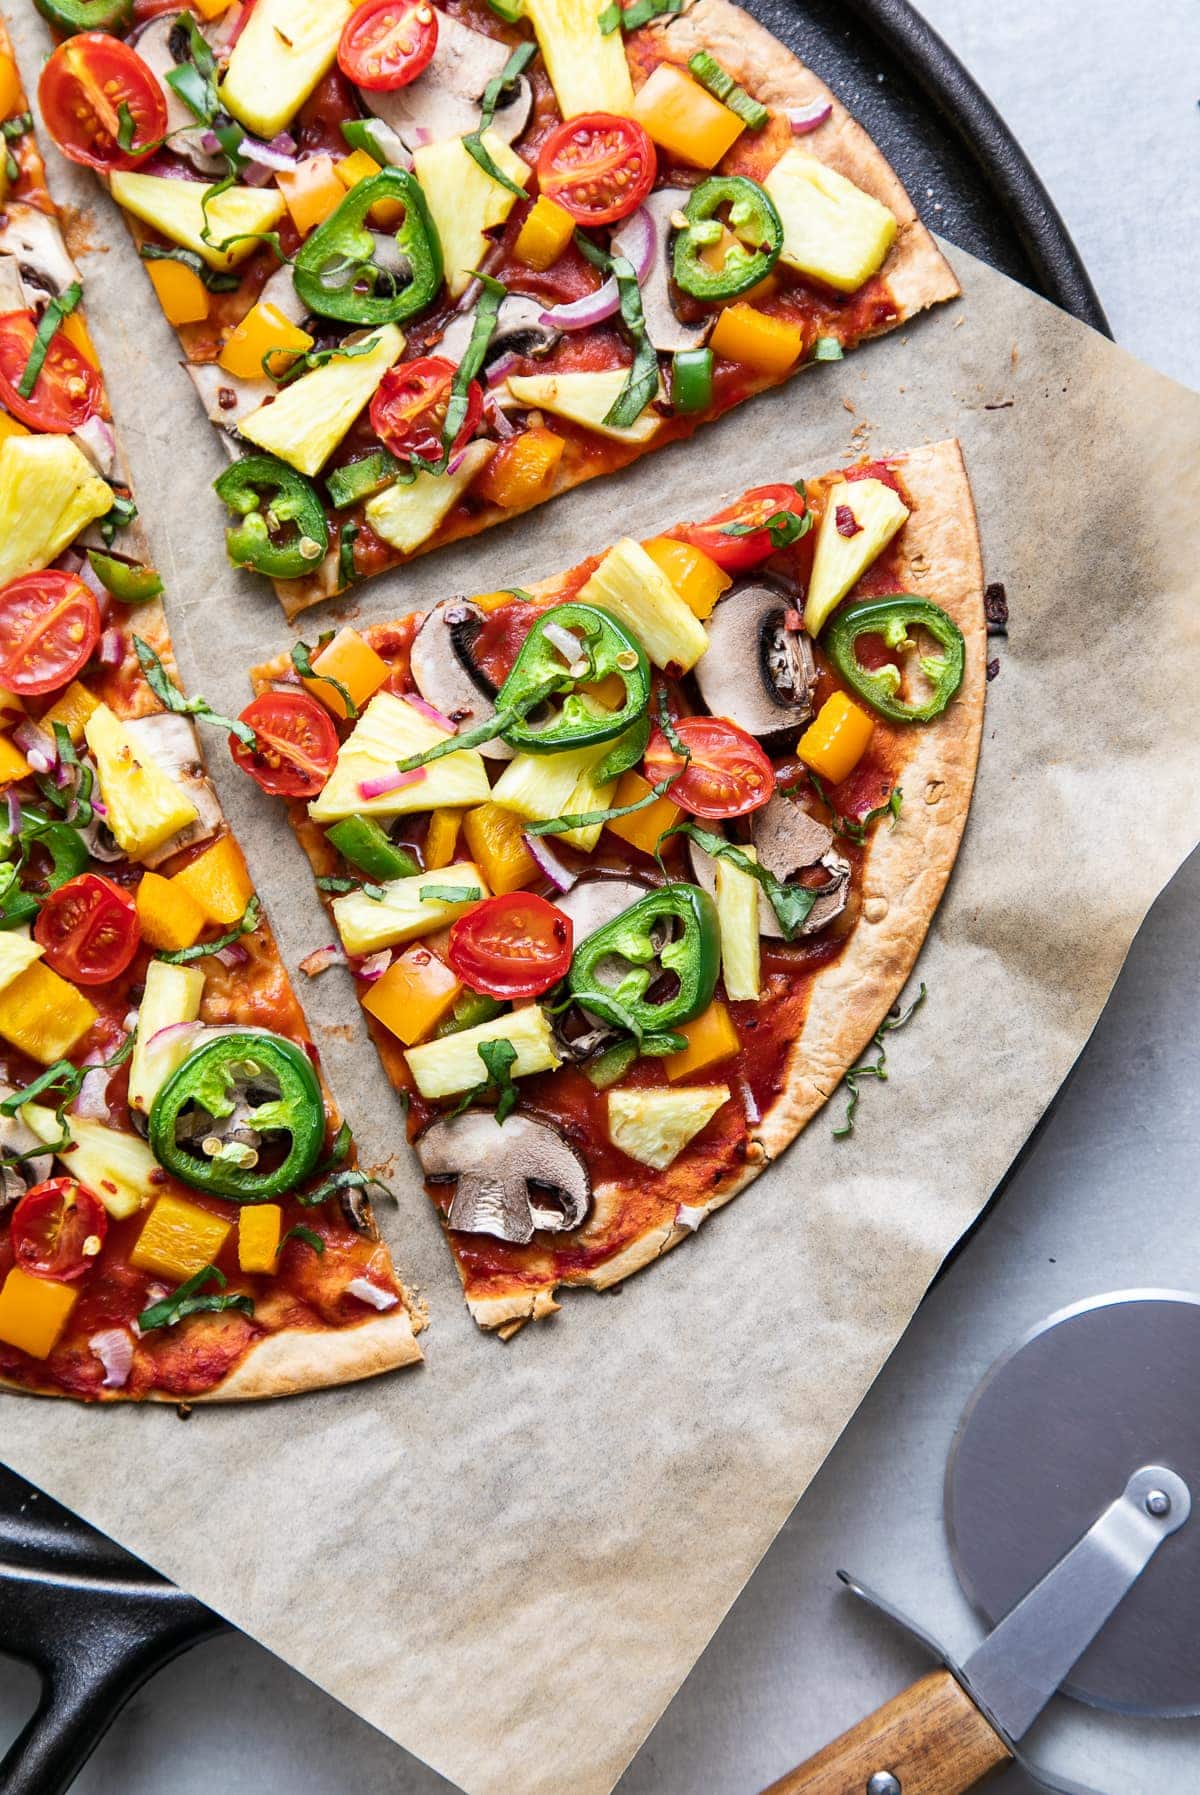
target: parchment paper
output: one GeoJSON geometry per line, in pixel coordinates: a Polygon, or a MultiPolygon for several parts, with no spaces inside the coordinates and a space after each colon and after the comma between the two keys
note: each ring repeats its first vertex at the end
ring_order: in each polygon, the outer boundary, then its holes
{"type": "MultiPolygon", "coordinates": [[[[833,1109],[819,1117],[778,1165],[689,1242],[615,1294],[568,1297],[562,1315],[503,1344],[476,1331],[405,1147],[401,1115],[360,1024],[348,976],[336,969],[300,991],[367,1162],[390,1160],[399,1207],[380,1216],[400,1266],[431,1303],[425,1367],[353,1388],[271,1406],[174,1412],[3,1398],[0,1449],[7,1462],[187,1588],[474,1795],[605,1795],[681,1681],[893,1348],[941,1259],[982,1207],[1088,1037],[1143,913],[1198,835],[1196,516],[1200,515],[1200,402],[970,258],[952,251],[966,300],[738,412],[702,436],[506,528],[370,584],[339,615],[375,621],[446,595],[536,580],[614,538],[708,511],[748,484],[827,469],[857,450],[889,451],[956,433],[963,441],[980,513],[989,579],[1005,582],[1013,616],[990,690],[979,782],[960,862],[917,969],[930,997],[909,1030],[892,1042],[890,1084],[868,1086],[851,1141],[832,1140],[833,1109]]],[[[271,591],[228,570],[210,480],[223,464],[115,213],[52,155],[51,185],[88,208],[87,301],[189,684],[227,712],[247,699],[246,668],[288,639],[271,591]]],[[[301,856],[276,809],[233,771],[217,738],[212,767],[291,965],[330,935],[301,856]]],[[[47,42],[30,9],[13,17],[30,89],[47,42]]]]}

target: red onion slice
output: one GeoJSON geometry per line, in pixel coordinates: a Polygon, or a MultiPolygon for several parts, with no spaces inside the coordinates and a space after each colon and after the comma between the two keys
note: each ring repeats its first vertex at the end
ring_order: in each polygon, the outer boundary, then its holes
{"type": "Polygon", "coordinates": [[[750,1085],[746,1079],[739,1079],[739,1089],[743,1103],[747,1121],[753,1126],[761,1121],[761,1112],[750,1085]]]}
{"type": "Polygon", "coordinates": [[[519,364],[521,359],[514,351],[507,351],[487,366],[485,373],[486,384],[490,387],[501,385],[519,364]]]}
{"type": "Polygon", "coordinates": [[[641,206],[621,223],[615,236],[620,239],[618,252],[630,261],[639,282],[645,279],[656,254],[658,234],[654,219],[646,207],[641,206]]]}
{"type": "Polygon", "coordinates": [[[385,1290],[367,1278],[357,1277],[348,1282],[345,1288],[346,1294],[354,1296],[364,1303],[380,1311],[389,1310],[399,1302],[399,1297],[394,1293],[385,1290]]]}
{"type": "Polygon", "coordinates": [[[523,833],[523,839],[526,847],[544,875],[559,892],[567,892],[577,882],[577,876],[558,857],[544,837],[523,833]]]}
{"type": "Polygon", "coordinates": [[[134,1339],[124,1328],[114,1327],[99,1332],[89,1337],[88,1346],[100,1362],[104,1370],[103,1387],[112,1389],[125,1387],[134,1363],[134,1339]]]}
{"type": "Polygon", "coordinates": [[[391,949],[383,949],[363,959],[354,969],[356,976],[366,982],[372,983],[379,979],[388,969],[392,961],[391,949]]]}
{"type": "Polygon", "coordinates": [[[303,957],[299,963],[299,969],[309,978],[317,977],[341,958],[341,951],[336,944],[327,944],[303,957]]]}
{"type": "Polygon", "coordinates": [[[520,433],[517,427],[507,415],[502,405],[498,402],[496,394],[490,391],[484,396],[483,412],[488,423],[498,437],[504,440],[510,439],[520,433]]]}
{"type": "Polygon", "coordinates": [[[550,621],[542,623],[543,637],[553,645],[567,662],[569,666],[580,660],[584,653],[583,647],[578,637],[565,627],[550,621]]]}
{"type": "Polygon", "coordinates": [[[50,774],[58,761],[57,749],[53,740],[31,720],[25,719],[12,730],[12,741],[25,757],[34,773],[50,774]]]}
{"type": "Polygon", "coordinates": [[[95,1065],[85,1073],[78,1093],[71,1107],[71,1113],[78,1117],[107,1121],[112,1117],[106,1096],[110,1074],[101,1065],[95,1065]]]}
{"type": "Polygon", "coordinates": [[[452,735],[457,732],[457,725],[442,712],[423,698],[414,693],[406,693],[403,701],[410,707],[446,733],[452,735]]]}
{"type": "Polygon", "coordinates": [[[212,957],[216,958],[226,969],[235,969],[248,963],[250,958],[248,950],[239,943],[234,942],[216,950],[212,957]]]}
{"type": "Polygon", "coordinates": [[[620,294],[615,276],[610,276],[597,290],[571,302],[543,310],[539,314],[539,322],[549,328],[569,331],[587,328],[602,322],[620,310],[620,294]]]}
{"type": "Polygon", "coordinates": [[[120,629],[113,627],[104,630],[98,645],[97,658],[101,664],[110,667],[120,666],[124,658],[124,641],[120,629]]]}
{"type": "Polygon", "coordinates": [[[405,773],[395,772],[358,782],[357,788],[359,796],[364,799],[373,799],[424,781],[427,775],[424,766],[405,773]]]}
{"type": "Polygon", "coordinates": [[[818,99],[801,106],[792,106],[784,109],[794,135],[805,135],[813,131],[830,118],[833,109],[830,101],[818,99]]]}

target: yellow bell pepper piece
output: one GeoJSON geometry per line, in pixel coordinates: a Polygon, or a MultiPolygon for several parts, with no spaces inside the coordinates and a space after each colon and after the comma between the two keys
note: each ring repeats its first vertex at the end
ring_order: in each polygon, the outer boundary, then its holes
{"type": "Polygon", "coordinates": [[[732,583],[732,578],[708,556],[690,544],[670,537],[660,536],[641,543],[644,550],[666,576],[679,596],[701,621],[707,619],[719,599],[732,583]]]}
{"type": "Polygon", "coordinates": [[[506,509],[522,509],[538,502],[547,495],[565,449],[565,439],[545,427],[531,427],[500,445],[476,483],[475,491],[485,499],[506,509]]]}
{"type": "Polygon", "coordinates": [[[677,1029],[688,1041],[688,1048],[664,1058],[663,1063],[668,1080],[675,1081],[725,1060],[737,1052],[740,1044],[736,1029],[726,1005],[716,998],[702,1014],[677,1029]]]}
{"type": "Polygon", "coordinates": [[[60,328],[63,333],[82,356],[95,368],[99,368],[99,359],[85,319],[76,309],[63,318],[60,328]]]}
{"type": "Polygon", "coordinates": [[[77,747],[82,742],[87,720],[100,705],[100,701],[78,681],[73,681],[56,699],[53,704],[40,720],[40,726],[48,735],[53,736],[53,729],[56,722],[66,728],[73,744],[77,747]]]}
{"type": "Polygon", "coordinates": [[[6,53],[0,55],[0,120],[7,120],[15,113],[23,109],[23,94],[20,75],[13,57],[6,53]]]}
{"type": "MultiPolygon", "coordinates": [[[[360,149],[335,163],[335,171],[343,186],[348,190],[379,173],[381,166],[367,151],[360,149]]],[[[376,202],[370,209],[368,216],[371,222],[383,229],[394,229],[402,217],[404,209],[402,203],[394,199],[383,199],[376,202]]]]}
{"type": "Polygon", "coordinates": [[[815,719],[797,743],[797,755],[822,779],[835,785],[847,778],[863,755],[871,739],[875,726],[872,717],[840,691],[835,691],[826,701],[815,719]]]}
{"type": "Polygon", "coordinates": [[[513,602],[513,593],[511,589],[503,589],[489,593],[475,595],[471,602],[486,614],[513,602]]]}
{"type": "Polygon", "coordinates": [[[517,259],[535,271],[546,271],[562,254],[573,237],[575,221],[569,212],[548,196],[540,194],[520,228],[512,251],[517,259]]]}
{"type": "MultiPolygon", "coordinates": [[[[606,827],[631,846],[653,856],[661,835],[677,823],[681,814],[680,808],[664,795],[641,810],[609,822],[606,827]]],[[[622,776],[612,801],[614,807],[637,803],[653,789],[640,773],[632,769],[622,776]]]]}
{"type": "Polygon", "coordinates": [[[242,1207],[239,1213],[237,1238],[239,1267],[243,1273],[273,1274],[277,1269],[282,1227],[282,1208],[277,1204],[264,1203],[242,1207]]]}
{"type": "Polygon", "coordinates": [[[510,892],[531,883],[541,872],[523,840],[524,819],[494,803],[489,803],[468,811],[463,821],[463,832],[472,858],[482,869],[492,893],[497,895],[510,892]]]}
{"type": "Polygon", "coordinates": [[[148,1215],[130,1257],[130,1263],[135,1269],[181,1282],[216,1260],[231,1229],[231,1223],[194,1203],[166,1192],[158,1198],[148,1215]]]}
{"type": "Polygon", "coordinates": [[[633,115],[657,145],[677,160],[702,169],[712,169],[744,130],[743,121],[682,70],[667,62],[659,65],[634,97],[633,115]]]}
{"type": "Polygon", "coordinates": [[[189,0],[190,4],[194,6],[195,10],[206,19],[212,19],[220,16],[233,4],[233,0],[189,0]]]}
{"type": "Polygon", "coordinates": [[[193,946],[199,938],[208,920],[206,914],[188,891],[172,880],[153,872],[145,872],[137,889],[136,908],[143,939],[155,950],[175,952],[193,946]]]}
{"type": "Polygon", "coordinates": [[[149,276],[167,321],[175,326],[206,320],[209,314],[210,295],[202,280],[193,270],[176,261],[165,259],[146,263],[149,276]]]}
{"type": "Polygon", "coordinates": [[[453,859],[463,815],[462,810],[443,808],[432,813],[428,827],[424,848],[424,863],[427,870],[432,871],[448,866],[453,859]]]}
{"type": "Polygon", "coordinates": [[[313,346],[314,339],[309,333],[293,323],[274,304],[259,301],[245,316],[225,340],[218,361],[220,366],[237,378],[262,379],[269,366],[270,373],[277,376],[285,372],[297,356],[313,346]]]}
{"type": "Polygon", "coordinates": [[[0,409],[0,442],[12,436],[26,436],[31,433],[26,426],[13,417],[6,411],[0,409]]]}
{"type": "Polygon", "coordinates": [[[783,374],[793,367],[804,350],[805,339],[803,326],[762,312],[744,302],[738,302],[719,312],[709,343],[718,356],[770,374],[783,374]]]}
{"type": "Polygon", "coordinates": [[[40,1360],[45,1360],[59,1341],[80,1293],[75,1286],[37,1277],[14,1265],[10,1270],[0,1293],[0,1340],[40,1360]]]}
{"type": "Polygon", "coordinates": [[[295,170],[278,171],[276,181],[297,230],[304,237],[333,212],[345,196],[346,189],[338,176],[332,155],[320,154],[300,162],[295,170]]]}
{"type": "Polygon", "coordinates": [[[370,988],[363,1000],[363,1007],[408,1047],[427,1038],[451,1007],[462,989],[461,983],[447,965],[424,944],[417,943],[408,948],[370,988]]]}
{"type": "Polygon", "coordinates": [[[97,1010],[81,992],[40,961],[30,966],[0,992],[0,1035],[41,1065],[49,1065],[70,1053],[97,1020],[97,1010]]]}
{"type": "Polygon", "coordinates": [[[348,626],[340,630],[312,660],[313,670],[326,678],[304,681],[306,688],[338,718],[346,719],[347,712],[340,694],[326,681],[332,677],[347,689],[355,706],[360,710],[389,677],[390,667],[356,630],[348,626]]]}
{"type": "Polygon", "coordinates": [[[221,837],[168,882],[174,889],[187,894],[199,907],[209,922],[228,927],[241,919],[254,890],[241,850],[231,835],[221,837]]]}
{"type": "Polygon", "coordinates": [[[4,786],[26,777],[30,771],[29,765],[24,756],[7,737],[0,736],[0,786],[4,786]]]}

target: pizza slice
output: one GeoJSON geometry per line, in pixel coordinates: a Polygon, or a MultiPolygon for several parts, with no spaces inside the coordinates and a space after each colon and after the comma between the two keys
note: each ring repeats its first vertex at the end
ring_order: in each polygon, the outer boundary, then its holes
{"type": "Polygon", "coordinates": [[[955,860],[972,791],[984,707],[986,630],[975,514],[958,444],[945,442],[823,476],[756,489],[717,515],[639,543],[629,539],[530,589],[447,601],[393,623],[345,629],[255,670],[255,697],[242,715],[268,751],[238,758],[262,786],[289,794],[291,819],[318,877],[391,1082],[407,1097],[410,1133],[478,1323],[505,1332],[554,1311],[558,1286],[610,1287],[688,1236],[780,1154],[826,1100],[897,1002],[955,860]]]}
{"type": "Polygon", "coordinates": [[[368,1180],[321,1077],[318,1057],[246,869],[205,770],[195,725],[230,726],[177,686],[156,571],[148,563],[113,432],[102,379],[79,305],[80,281],[60,233],[7,40],[0,30],[0,102],[8,158],[0,235],[0,697],[0,1383],[22,1391],[92,1400],[200,1401],[277,1395],[361,1378],[420,1359],[416,1316],[373,1224],[368,1180]]]}
{"type": "Polygon", "coordinates": [[[418,0],[197,0],[193,9],[37,0],[61,35],[38,84],[44,118],[65,155],[99,170],[125,214],[205,408],[234,460],[215,485],[233,517],[226,537],[232,561],[272,578],[288,615],[426,550],[479,531],[691,433],[738,403],[958,293],[957,282],[885,159],[832,93],[750,15],[718,0],[458,0],[449,8],[418,0]]]}

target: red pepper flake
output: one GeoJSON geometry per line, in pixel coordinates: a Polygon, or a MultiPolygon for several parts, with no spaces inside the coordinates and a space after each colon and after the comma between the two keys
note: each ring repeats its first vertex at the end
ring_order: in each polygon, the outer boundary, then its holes
{"type": "Polygon", "coordinates": [[[837,532],[845,538],[852,538],[861,531],[862,527],[858,522],[850,506],[846,504],[840,504],[836,507],[835,520],[837,532]]]}
{"type": "Polygon", "coordinates": [[[801,613],[794,609],[789,609],[785,612],[784,621],[785,630],[792,633],[798,633],[802,631],[803,625],[803,618],[801,613]]]}

